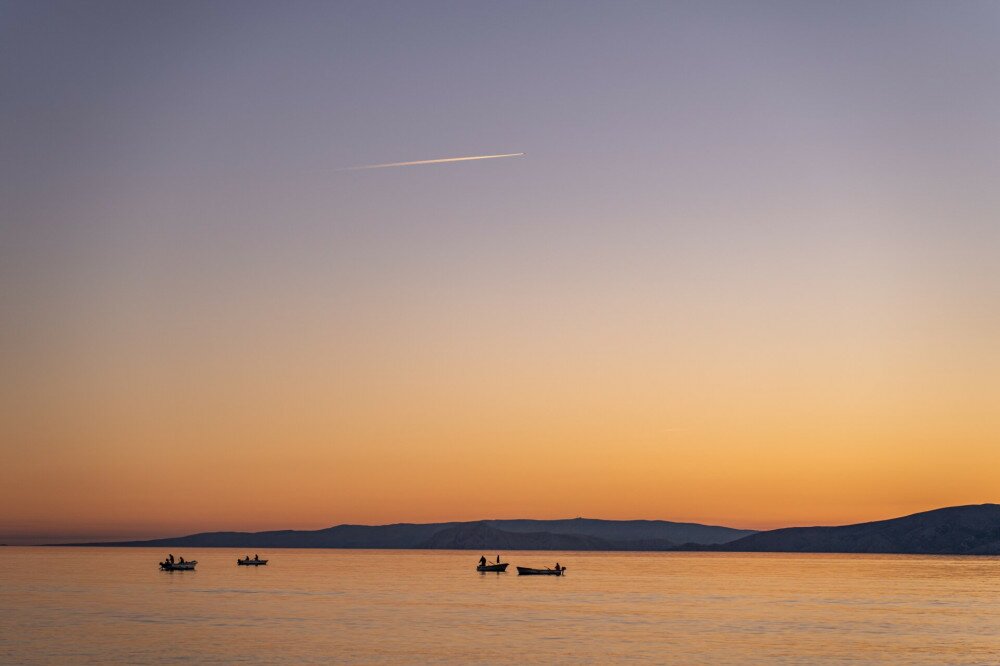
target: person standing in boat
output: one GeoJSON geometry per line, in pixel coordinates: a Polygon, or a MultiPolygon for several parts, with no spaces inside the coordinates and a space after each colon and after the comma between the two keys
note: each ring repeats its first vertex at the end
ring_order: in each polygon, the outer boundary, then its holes
{"type": "Polygon", "coordinates": [[[482,555],[480,560],[479,562],[480,566],[486,566],[487,562],[487,561],[484,555],[482,555]]]}
{"type": "Polygon", "coordinates": [[[499,564],[501,563],[501,559],[499,554],[498,553],[496,563],[499,564]]]}

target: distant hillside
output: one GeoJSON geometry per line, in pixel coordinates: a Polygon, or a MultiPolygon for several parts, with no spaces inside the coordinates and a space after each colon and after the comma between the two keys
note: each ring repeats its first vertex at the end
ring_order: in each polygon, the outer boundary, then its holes
{"type": "Polygon", "coordinates": [[[497,529],[484,522],[479,523],[464,524],[442,529],[418,547],[428,549],[437,549],[474,550],[487,548],[491,550],[559,550],[563,551],[596,550],[612,550],[612,543],[598,537],[576,534],[556,534],[549,532],[510,532],[497,529]]]}
{"type": "Polygon", "coordinates": [[[243,549],[290,548],[451,549],[490,550],[710,550],[714,551],[1000,555],[1000,504],[986,504],[945,508],[888,520],[833,527],[799,527],[760,532],[669,521],[618,521],[577,518],[565,520],[506,520],[421,524],[399,524],[379,526],[343,525],[315,531],[216,532],[144,541],[80,544],[75,545],[185,547],[222,547],[243,549]]]}
{"type": "MultiPolygon", "coordinates": [[[[887,520],[834,527],[809,527],[787,528],[757,533],[710,549],[717,550],[747,552],[792,552],[998,555],[1000,555],[1000,504],[984,504],[944,508],[887,520]]],[[[689,546],[685,549],[702,549],[689,546]]]]}
{"type": "Polygon", "coordinates": [[[439,531],[454,524],[450,523],[434,524],[400,524],[380,526],[344,525],[313,531],[288,530],[257,532],[213,532],[141,541],[119,542],[85,545],[134,546],[217,547],[255,548],[348,548],[403,549],[415,548],[439,531]]]}
{"type": "Polygon", "coordinates": [[[417,549],[424,548],[532,550],[666,550],[680,543],[694,542],[705,545],[720,544],[754,533],[752,531],[705,525],[664,521],[615,521],[577,518],[568,520],[493,520],[470,522],[418,524],[398,524],[379,526],[344,525],[313,531],[284,530],[251,533],[241,532],[214,532],[142,541],[81,544],[76,545],[260,548],[338,548],[417,549]]]}
{"type": "Polygon", "coordinates": [[[546,532],[554,534],[573,534],[593,536],[615,542],[654,542],[667,541],[675,543],[722,544],[755,533],[755,531],[690,523],[682,523],[654,520],[631,520],[625,521],[577,518],[560,520],[486,520],[486,524],[508,532],[546,532]]]}

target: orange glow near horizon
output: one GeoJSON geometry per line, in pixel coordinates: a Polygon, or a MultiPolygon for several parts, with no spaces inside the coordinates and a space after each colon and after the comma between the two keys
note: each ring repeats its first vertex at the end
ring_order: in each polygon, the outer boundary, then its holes
{"type": "Polygon", "coordinates": [[[672,351],[651,332],[644,340],[622,321],[610,326],[595,318],[570,338],[557,322],[531,336],[490,321],[471,344],[456,342],[453,322],[443,315],[424,330],[380,339],[378,332],[326,346],[324,331],[337,335],[333,323],[297,339],[260,337],[260,329],[183,365],[136,348],[117,364],[92,358],[93,367],[44,375],[22,386],[22,402],[46,393],[59,419],[11,404],[6,436],[25,442],[24,452],[0,471],[0,505],[7,534],[169,535],[199,531],[319,528],[340,523],[428,522],[490,518],[651,518],[755,528],[867,521],[950,505],[996,500],[994,472],[1000,456],[989,435],[1000,428],[977,372],[955,363],[933,383],[919,380],[925,369],[911,363],[918,351],[901,343],[891,350],[842,347],[833,339],[814,349],[759,339],[749,349],[727,350],[713,338],[672,351]],[[945,401],[937,386],[945,384],[964,388],[945,401]]]}

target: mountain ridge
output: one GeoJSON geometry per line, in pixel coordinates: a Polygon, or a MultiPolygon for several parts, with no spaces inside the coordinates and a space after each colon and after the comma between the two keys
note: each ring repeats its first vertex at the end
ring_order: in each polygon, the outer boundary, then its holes
{"type": "Polygon", "coordinates": [[[60,545],[135,547],[139,546],[262,548],[470,549],[475,550],[594,550],[842,553],[927,554],[956,555],[1000,555],[1000,504],[989,503],[939,508],[899,517],[839,526],[790,527],[758,532],[725,527],[665,521],[617,521],[581,518],[557,520],[507,519],[437,523],[400,523],[377,526],[344,524],[313,531],[283,530],[260,532],[211,532],[159,539],[136,541],[64,544],[60,545]]]}
{"type": "Polygon", "coordinates": [[[718,526],[650,520],[624,521],[577,518],[556,520],[508,519],[436,523],[399,523],[375,526],[346,524],[315,530],[283,530],[256,532],[219,531],[147,540],[65,544],[60,545],[134,547],[151,546],[293,548],[348,548],[401,549],[446,548],[445,543],[480,543],[479,548],[512,548],[509,544],[518,543],[518,549],[536,550],[547,549],[545,544],[563,544],[557,548],[580,550],[618,550],[637,549],[638,544],[647,544],[655,550],[662,550],[697,539],[704,545],[717,544],[750,535],[754,531],[718,526]]]}
{"type": "Polygon", "coordinates": [[[987,503],[946,507],[883,520],[837,526],[792,527],[760,532],[727,543],[704,547],[687,545],[680,547],[685,550],[709,550],[733,552],[783,552],[907,554],[978,555],[1000,555],[1000,504],[987,503]]]}

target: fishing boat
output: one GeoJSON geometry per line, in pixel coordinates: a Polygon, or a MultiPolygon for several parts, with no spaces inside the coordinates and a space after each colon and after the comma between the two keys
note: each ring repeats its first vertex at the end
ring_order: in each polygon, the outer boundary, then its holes
{"type": "Polygon", "coordinates": [[[507,563],[498,563],[496,564],[477,565],[476,570],[479,572],[505,572],[509,564],[507,563]]]}
{"type": "Polygon", "coordinates": [[[238,559],[237,564],[241,566],[257,566],[266,565],[269,561],[266,559],[256,559],[246,558],[244,559],[238,559]]]}
{"type": "Polygon", "coordinates": [[[168,561],[164,561],[159,563],[161,570],[166,571],[193,571],[198,561],[172,562],[168,561]]]}
{"type": "Polygon", "coordinates": [[[518,575],[547,575],[562,576],[567,567],[561,567],[557,569],[539,569],[523,567],[517,567],[518,575]]]}

